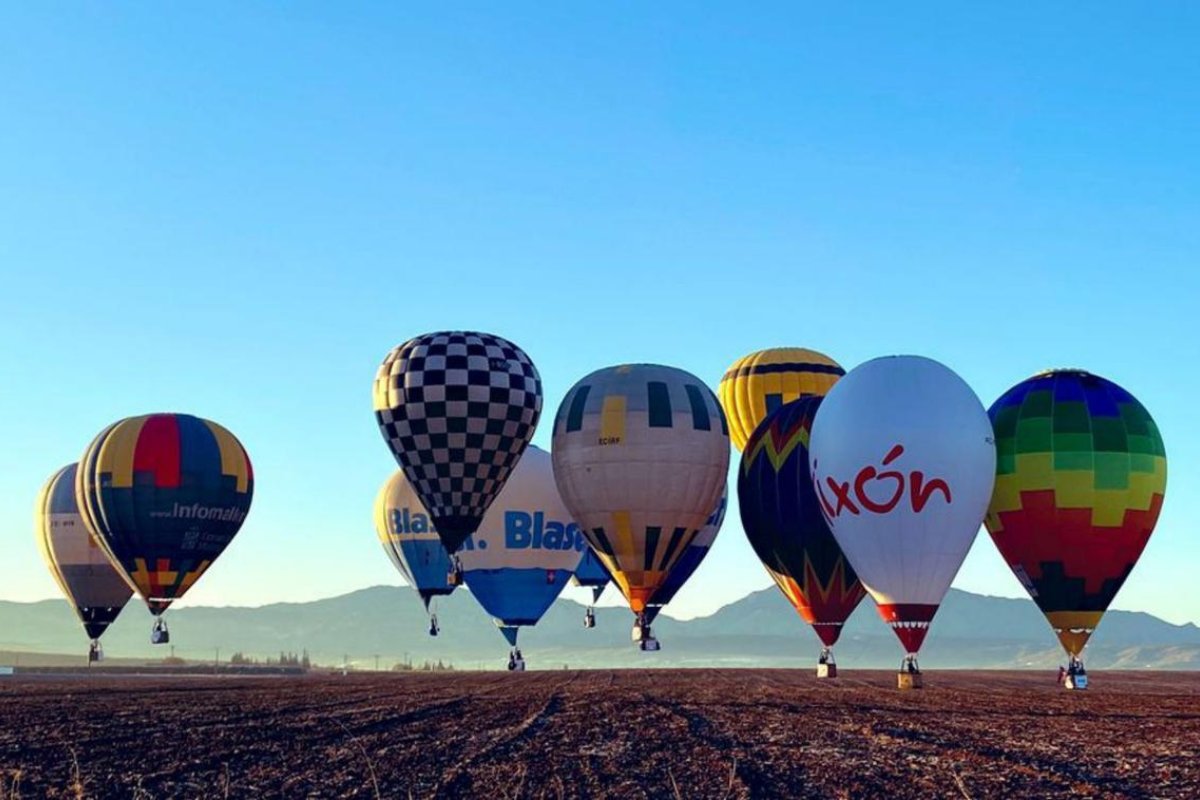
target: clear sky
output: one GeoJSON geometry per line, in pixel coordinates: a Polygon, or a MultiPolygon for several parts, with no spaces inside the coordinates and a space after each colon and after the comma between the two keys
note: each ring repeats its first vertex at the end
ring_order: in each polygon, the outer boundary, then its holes
{"type": "MultiPolygon", "coordinates": [[[[985,402],[1045,366],[1082,366],[1124,384],[1150,408],[1166,438],[1170,473],[1166,509],[1145,555],[1115,605],[1200,623],[1197,376],[1200,227],[1200,8],[1194,2],[1037,4],[1037,11],[959,3],[761,4],[752,14],[743,3],[444,4],[344,3],[63,4],[9,2],[0,7],[0,447],[0,598],[27,600],[56,595],[31,536],[31,506],[40,484],[114,418],[147,411],[184,410],[222,422],[242,439],[256,464],[255,507],[237,540],[188,597],[190,604],[249,604],[313,598],[398,579],[373,536],[373,494],[395,466],[372,419],[369,383],[388,348],[428,329],[467,327],[497,332],[521,344],[541,368],[549,419],[572,382],[598,366],[637,360],[679,365],[715,384],[732,359],[761,346],[810,345],[851,366],[876,355],[911,351],[940,359],[967,379],[985,402]]],[[[708,562],[676,599],[675,615],[700,615],[768,583],[732,512],[708,562]]],[[[975,591],[1022,597],[1022,590],[982,533],[955,585],[975,591]]],[[[534,440],[549,447],[548,422],[534,440]]]]}

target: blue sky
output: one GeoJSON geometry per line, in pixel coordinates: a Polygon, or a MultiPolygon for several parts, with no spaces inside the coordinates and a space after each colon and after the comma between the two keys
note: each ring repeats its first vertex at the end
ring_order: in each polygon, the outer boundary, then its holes
{"type": "MultiPolygon", "coordinates": [[[[0,12],[0,341],[1,598],[26,600],[56,594],[31,537],[31,504],[42,481],[115,417],[155,410],[185,410],[220,421],[242,438],[257,466],[255,507],[239,538],[187,598],[193,604],[250,604],[324,596],[397,579],[371,531],[371,499],[394,465],[371,417],[370,381],[390,346],[429,329],[472,327],[507,335],[531,353],[544,378],[548,416],[574,381],[596,367],[637,359],[681,366],[715,383],[733,358],[768,345],[814,346],[850,367],[876,355],[909,351],[937,358],[963,374],[985,402],[1044,366],[1083,366],[1124,384],[1146,404],[1164,432],[1171,467],[1166,509],[1148,550],[1115,605],[1200,623],[1196,419],[1200,227],[1200,7],[1164,4],[1042,4],[1036,12],[947,3],[831,9],[788,3],[761,6],[609,3],[547,9],[540,4],[461,4],[436,11],[385,4],[6,4],[0,12]]],[[[768,582],[731,513],[710,562],[676,598],[676,615],[704,614],[768,582]]],[[[983,534],[955,585],[997,595],[1023,592],[983,534]]]]}

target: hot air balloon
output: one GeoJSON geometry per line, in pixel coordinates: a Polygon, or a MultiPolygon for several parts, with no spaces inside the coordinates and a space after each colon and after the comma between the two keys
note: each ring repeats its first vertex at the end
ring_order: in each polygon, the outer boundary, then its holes
{"type": "Polygon", "coordinates": [[[677,593],[696,571],[709,552],[723,523],[727,508],[728,500],[727,486],[723,491],[716,507],[706,521],[704,526],[671,569],[666,579],[651,598],[647,605],[644,616],[647,624],[652,624],[664,607],[671,602],[677,593]]]}
{"type": "Polygon", "coordinates": [[[612,579],[607,569],[599,559],[589,545],[585,550],[583,556],[572,580],[574,585],[591,589],[592,593],[592,604],[588,606],[585,612],[584,623],[584,628],[595,628],[594,606],[598,601],[604,590],[612,579]]]}
{"type": "Polygon", "coordinates": [[[640,364],[603,368],[583,378],[570,390],[558,410],[554,428],[552,455],[555,478],[562,498],[639,619],[634,638],[645,651],[659,649],[645,620],[645,608],[712,513],[725,483],[729,457],[728,432],[724,416],[714,394],[694,375],[673,367],[640,364]]]}
{"type": "Polygon", "coordinates": [[[457,570],[442,544],[427,512],[401,470],[397,470],[384,484],[377,497],[374,514],[376,531],[388,557],[396,568],[417,593],[429,615],[429,634],[436,637],[440,630],[436,614],[430,605],[434,598],[452,593],[457,584],[451,581],[457,570]]]}
{"type": "Polygon", "coordinates": [[[83,524],[75,498],[77,464],[71,464],[61,469],[52,476],[40,492],[35,509],[35,533],[39,548],[51,572],[66,598],[77,614],[90,640],[89,663],[101,660],[102,654],[99,639],[119,614],[132,594],[132,590],[120,573],[116,571],[83,524]]]}
{"type": "Polygon", "coordinates": [[[526,354],[513,343],[491,334],[459,331],[431,333],[410,340],[390,351],[377,372],[373,394],[375,415],[384,438],[430,515],[447,552],[453,555],[469,535],[474,532],[528,445],[540,416],[543,392],[538,372],[526,354]]]}
{"type": "Polygon", "coordinates": [[[805,621],[811,625],[824,646],[818,660],[819,677],[836,677],[836,667],[832,651],[844,624],[866,593],[830,530],[823,515],[812,482],[809,460],[809,443],[812,426],[823,398],[808,397],[787,403],[771,413],[752,434],[743,453],[738,480],[739,507],[746,536],[773,580],[805,621]]]}
{"type": "Polygon", "coordinates": [[[559,595],[579,564],[587,545],[582,533],[560,498],[554,479],[550,454],[531,445],[513,471],[507,483],[485,516],[478,530],[465,543],[459,553],[464,579],[473,596],[494,620],[511,647],[508,669],[524,671],[525,663],[517,642],[520,626],[534,626],[559,595]]]}
{"type": "Polygon", "coordinates": [[[151,641],[159,645],[170,640],[161,615],[176,599],[182,597],[229,544],[248,515],[254,486],[251,462],[239,440],[219,424],[189,415],[165,413],[126,418],[108,427],[90,444],[81,461],[76,482],[76,497],[84,523],[113,564],[142,597],[155,618],[151,641]]]}
{"type": "Polygon", "coordinates": [[[997,450],[997,476],[986,525],[997,548],[1049,621],[1070,659],[1066,678],[1070,689],[1087,686],[1081,656],[1090,635],[1135,565],[1154,528],[1163,504],[1167,473],[1165,450],[1159,431],[1146,409],[1130,393],[1104,378],[1076,370],[1057,370],[1036,375],[1007,391],[990,409],[997,450]]]}
{"type": "Polygon", "coordinates": [[[990,424],[977,396],[957,374],[936,361],[916,355],[874,359],[850,371],[828,394],[813,422],[810,449],[811,469],[820,506],[840,547],[906,650],[900,685],[918,685],[916,657],[935,613],[976,536],[991,497],[996,459],[990,424]]]}
{"type": "Polygon", "coordinates": [[[733,444],[739,451],[743,450],[751,434],[769,413],[785,403],[807,396],[824,396],[845,371],[838,363],[819,352],[802,348],[774,348],[755,352],[736,360],[722,377],[718,389],[719,398],[726,415],[733,444]]]}

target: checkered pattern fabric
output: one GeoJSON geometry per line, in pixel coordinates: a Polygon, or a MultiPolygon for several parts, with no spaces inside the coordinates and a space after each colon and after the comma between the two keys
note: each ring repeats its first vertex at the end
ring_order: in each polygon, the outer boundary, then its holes
{"type": "Polygon", "coordinates": [[[475,332],[438,332],[417,337],[395,348],[383,361],[375,382],[374,399],[376,416],[383,436],[432,517],[446,548],[453,553],[473,533],[532,438],[542,407],[542,385],[537,370],[523,350],[501,337],[475,332]]]}

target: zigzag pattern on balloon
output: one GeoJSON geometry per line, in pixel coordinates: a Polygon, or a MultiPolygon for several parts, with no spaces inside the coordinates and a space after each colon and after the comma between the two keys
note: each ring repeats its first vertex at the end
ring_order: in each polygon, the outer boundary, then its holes
{"type": "Polygon", "coordinates": [[[839,636],[841,625],[865,595],[865,590],[844,556],[821,513],[811,480],[808,446],[812,422],[822,402],[820,397],[807,397],[785,405],[770,414],[753,433],[744,449],[738,486],[743,526],[751,545],[777,585],[805,621],[812,625],[826,646],[832,646],[839,636]]]}

